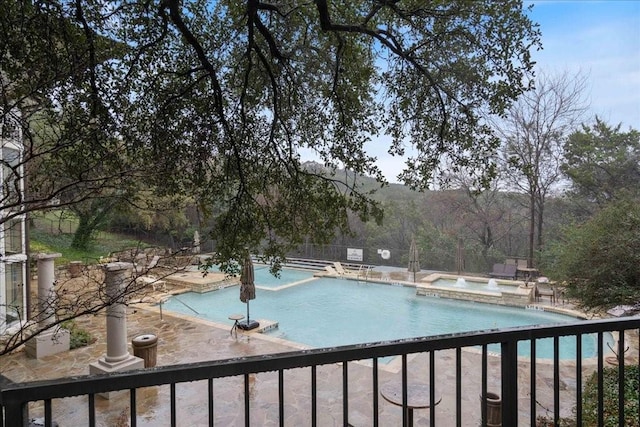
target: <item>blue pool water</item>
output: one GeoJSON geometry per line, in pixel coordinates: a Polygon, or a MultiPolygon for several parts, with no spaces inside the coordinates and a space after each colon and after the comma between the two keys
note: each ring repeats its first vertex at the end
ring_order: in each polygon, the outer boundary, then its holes
{"type": "MultiPolygon", "coordinates": [[[[320,278],[272,291],[288,283],[311,278],[310,273],[284,269],[280,279],[273,278],[268,272],[257,269],[256,274],[256,299],[250,302],[251,319],[267,319],[279,322],[279,328],[267,333],[281,338],[314,347],[326,347],[470,331],[529,325],[563,323],[575,321],[572,317],[542,311],[420,296],[416,296],[414,288],[348,280],[320,278]],[[263,274],[268,276],[264,281],[259,277],[263,274]]],[[[200,317],[222,323],[231,324],[227,317],[233,313],[246,313],[246,305],[239,300],[239,286],[235,286],[204,294],[188,293],[169,299],[162,307],[167,310],[192,315],[197,312],[200,317]]],[[[560,358],[575,358],[575,338],[561,338],[560,358]]],[[[552,358],[552,339],[537,341],[537,358],[552,358]]],[[[597,353],[595,337],[583,336],[583,357],[592,357],[597,353]]],[[[518,355],[529,356],[529,343],[521,343],[518,355]]],[[[497,347],[491,351],[500,351],[497,347]]]]}
{"type": "Polygon", "coordinates": [[[269,268],[266,266],[261,266],[257,265],[254,270],[255,274],[254,280],[256,287],[275,289],[297,283],[301,281],[308,280],[313,278],[313,272],[303,270],[289,269],[282,269],[278,277],[274,276],[269,272],[269,268]]]}
{"type": "MultiPolygon", "coordinates": [[[[279,275],[275,276],[269,272],[269,266],[258,264],[254,266],[254,282],[257,288],[267,288],[275,290],[279,288],[286,287],[299,282],[312,279],[314,278],[314,273],[312,271],[287,268],[280,270],[279,275]]],[[[217,266],[212,266],[211,271],[220,271],[217,266]]]]}

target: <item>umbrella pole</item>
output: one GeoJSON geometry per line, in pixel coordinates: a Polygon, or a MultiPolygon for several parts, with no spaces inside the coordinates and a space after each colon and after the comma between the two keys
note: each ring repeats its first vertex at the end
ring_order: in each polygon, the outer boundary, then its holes
{"type": "Polygon", "coordinates": [[[250,324],[249,313],[249,300],[247,300],[247,326],[248,328],[250,324]]]}

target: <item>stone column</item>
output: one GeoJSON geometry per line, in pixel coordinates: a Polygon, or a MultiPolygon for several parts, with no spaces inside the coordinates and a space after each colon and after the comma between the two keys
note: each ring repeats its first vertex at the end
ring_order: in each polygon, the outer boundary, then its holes
{"type": "Polygon", "coordinates": [[[107,297],[109,301],[118,301],[107,307],[106,312],[107,344],[107,352],[105,357],[105,361],[111,363],[117,363],[126,359],[130,356],[128,349],[126,315],[126,306],[119,301],[124,282],[128,277],[128,273],[132,266],[127,263],[116,262],[105,265],[105,287],[107,297]]]}
{"type": "MultiPolygon", "coordinates": [[[[38,312],[36,318],[38,322],[36,329],[43,329],[55,322],[55,295],[53,291],[55,280],[55,269],[54,260],[62,255],[58,253],[54,254],[39,254],[35,256],[37,260],[38,294],[38,312]]],[[[52,327],[29,340],[26,344],[25,348],[28,355],[35,358],[39,358],[69,350],[70,335],[68,330],[57,327],[52,327]]]]}
{"type": "MultiPolygon", "coordinates": [[[[128,349],[126,318],[126,306],[118,300],[126,281],[131,280],[130,271],[133,267],[132,263],[115,262],[104,265],[106,294],[112,304],[107,308],[106,317],[107,339],[107,353],[94,362],[90,364],[90,374],[103,374],[144,368],[144,359],[129,354],[128,349]]],[[[102,397],[109,398],[109,394],[101,394],[102,397]]]]}
{"type": "Polygon", "coordinates": [[[49,324],[53,322],[54,306],[52,299],[53,295],[53,286],[55,282],[55,275],[54,260],[62,255],[57,253],[55,254],[41,254],[37,255],[37,267],[38,289],[38,301],[39,313],[42,317],[40,323],[45,324],[49,324]]]}

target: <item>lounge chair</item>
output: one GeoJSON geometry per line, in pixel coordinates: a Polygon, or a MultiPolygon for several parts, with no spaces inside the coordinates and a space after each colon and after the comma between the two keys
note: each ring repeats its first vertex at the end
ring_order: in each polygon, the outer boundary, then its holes
{"type": "Polygon", "coordinates": [[[517,267],[513,264],[509,264],[495,263],[492,270],[489,274],[490,277],[507,279],[515,280],[517,272],[517,267]]]}
{"type": "Polygon", "coordinates": [[[338,276],[338,272],[336,271],[334,267],[328,266],[326,266],[324,267],[328,274],[336,276],[338,276]]]}
{"type": "Polygon", "coordinates": [[[134,271],[138,273],[145,273],[147,272],[156,266],[157,266],[160,256],[156,255],[155,255],[149,263],[145,266],[134,264],[134,271]]]}
{"type": "Polygon", "coordinates": [[[166,281],[157,278],[153,276],[141,276],[136,278],[136,282],[141,285],[146,286],[151,285],[153,290],[155,291],[159,289],[162,291],[166,292],[166,281]]]}
{"type": "Polygon", "coordinates": [[[340,262],[334,262],[334,267],[338,274],[341,275],[346,275],[347,273],[340,262]]]}
{"type": "Polygon", "coordinates": [[[147,266],[146,268],[149,270],[157,265],[160,258],[160,256],[156,255],[155,255],[147,266]]]}
{"type": "Polygon", "coordinates": [[[345,268],[344,267],[340,262],[334,262],[334,267],[338,274],[338,275],[343,276],[356,277],[358,276],[358,272],[351,270],[351,271],[345,268]]]}
{"type": "Polygon", "coordinates": [[[553,284],[537,282],[535,289],[535,297],[536,301],[540,301],[543,297],[548,296],[550,300],[550,303],[555,304],[557,300],[557,295],[555,286],[553,284]]]}

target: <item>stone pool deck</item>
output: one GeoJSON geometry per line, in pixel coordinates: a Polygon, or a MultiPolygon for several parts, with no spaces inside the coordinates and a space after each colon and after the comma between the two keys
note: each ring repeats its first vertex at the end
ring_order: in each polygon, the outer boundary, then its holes
{"type": "MultiPolygon", "coordinates": [[[[150,333],[158,336],[157,366],[278,353],[299,348],[284,341],[261,334],[239,332],[237,339],[230,335],[231,320],[227,326],[187,316],[160,314],[159,307],[143,303],[127,308],[128,343],[137,335],[150,333]]],[[[96,340],[92,345],[36,360],[28,357],[22,350],[0,358],[0,372],[15,382],[50,379],[89,374],[89,363],[95,361],[106,352],[105,315],[78,318],[77,323],[95,336],[96,340]]],[[[342,426],[342,366],[338,364],[317,367],[318,426],[342,426]]],[[[311,401],[310,372],[308,368],[284,372],[285,426],[310,426],[311,401]]],[[[274,372],[253,375],[250,384],[251,426],[278,426],[278,374],[274,372]]],[[[372,426],[372,368],[364,363],[349,363],[349,423],[354,426],[372,426]]],[[[215,426],[244,426],[243,379],[238,376],[214,381],[215,426]]],[[[478,426],[480,421],[481,357],[477,351],[465,349],[462,353],[462,426],[478,426]]],[[[436,352],[436,391],[443,399],[436,409],[436,426],[455,425],[456,384],[455,379],[455,351],[436,352]]],[[[179,426],[208,426],[206,382],[177,384],[177,417],[179,426]]],[[[170,401],[169,386],[139,389],[137,396],[137,425],[148,426],[169,425],[170,401]]],[[[108,400],[96,398],[97,423],[101,426],[128,426],[129,397],[127,392],[120,392],[108,400]]],[[[61,426],[79,426],[87,424],[87,397],[82,396],[53,402],[53,418],[61,426]]],[[[543,362],[537,364],[538,406],[537,414],[545,416],[553,407],[553,365],[543,362]]],[[[562,416],[570,416],[575,397],[575,364],[568,362],[561,365],[561,402],[568,402],[562,409],[562,416]]],[[[530,401],[528,396],[529,361],[521,360],[519,370],[520,391],[519,402],[522,425],[528,425],[530,401]]],[[[409,356],[410,381],[428,382],[429,358],[427,354],[409,356]]],[[[402,425],[402,409],[379,398],[379,420],[381,426],[402,425]]],[[[396,360],[379,368],[379,385],[400,381],[400,365],[396,360]]],[[[499,357],[489,356],[488,391],[500,391],[499,357]]],[[[429,410],[414,410],[415,426],[428,425],[429,410]]],[[[38,403],[30,406],[30,417],[42,417],[43,407],[38,403]]],[[[596,366],[586,363],[582,373],[587,376],[596,366]]],[[[162,293],[152,299],[163,298],[162,293]]]]}

